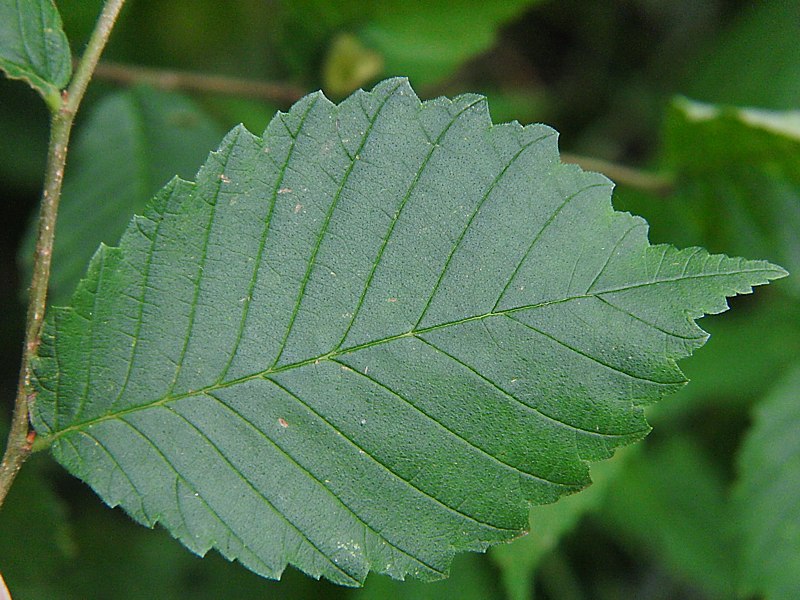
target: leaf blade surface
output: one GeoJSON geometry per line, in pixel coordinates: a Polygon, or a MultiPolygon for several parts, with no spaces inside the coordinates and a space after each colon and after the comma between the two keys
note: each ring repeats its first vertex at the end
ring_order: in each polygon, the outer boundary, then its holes
{"type": "Polygon", "coordinates": [[[481,549],[525,532],[529,502],[547,503],[589,484],[586,460],[598,460],[648,433],[641,407],[685,383],[675,361],[706,341],[693,318],[726,309],[725,297],[785,274],[768,263],[647,244],[645,221],[611,209],[609,180],[559,162],[554,131],[544,126],[492,125],[483,97],[470,95],[421,103],[406,82],[396,78],[334,106],[319,94],[308,96],[274,119],[261,139],[239,127],[230,133],[191,183],[174,179],[130,225],[117,249],[100,247],[69,308],[51,310],[36,368],[40,395],[32,418],[62,464],[145,525],[160,522],[193,551],[203,553],[212,547],[266,576],[278,577],[287,563],[345,585],[359,585],[370,569],[395,576],[442,577],[455,551],[481,549]]]}
{"type": "MultiPolygon", "coordinates": [[[[206,149],[217,142],[224,131],[196,105],[179,94],[138,87],[108,95],[88,111],[86,120],[81,126],[70,154],[70,167],[66,173],[59,213],[59,233],[55,241],[48,297],[54,306],[67,303],[99,243],[116,243],[125,230],[132,216],[141,212],[154,193],[175,175],[189,177],[205,159],[206,149]]],[[[28,228],[19,256],[23,280],[30,280],[37,231],[33,222],[28,228]]]]}
{"type": "Polygon", "coordinates": [[[0,67],[10,78],[25,80],[51,104],[58,101],[60,90],[66,86],[71,76],[71,56],[68,42],[62,28],[61,19],[53,0],[3,0],[0,4],[0,67]]]}

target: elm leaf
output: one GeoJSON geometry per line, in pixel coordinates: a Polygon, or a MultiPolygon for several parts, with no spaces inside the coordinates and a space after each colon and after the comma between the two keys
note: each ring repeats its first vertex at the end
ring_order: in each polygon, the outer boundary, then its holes
{"type": "Polygon", "coordinates": [[[60,16],[53,0],[0,0],[0,68],[11,78],[24,80],[43,96],[51,107],[58,105],[60,90],[66,86],[71,76],[71,55],[69,45],[63,30],[60,16]]]}
{"type": "Polygon", "coordinates": [[[477,94],[420,102],[405,79],[391,79],[335,105],[317,92],[274,118],[261,138],[239,127],[230,132],[192,182],[174,179],[130,225],[116,248],[101,246],[67,308],[50,309],[35,367],[38,395],[31,415],[41,441],[68,470],[145,526],[160,523],[196,554],[213,549],[267,577],[279,577],[287,564],[343,585],[360,586],[369,571],[428,579],[445,577],[455,551],[478,550],[525,533],[529,504],[550,503],[589,484],[587,461],[603,459],[649,432],[642,406],[680,388],[685,380],[676,363],[708,338],[693,320],[728,308],[724,298],[786,275],[780,266],[648,243],[645,221],[611,209],[611,183],[604,177],[559,162],[555,131],[543,125],[492,124],[485,99],[477,94]]]}

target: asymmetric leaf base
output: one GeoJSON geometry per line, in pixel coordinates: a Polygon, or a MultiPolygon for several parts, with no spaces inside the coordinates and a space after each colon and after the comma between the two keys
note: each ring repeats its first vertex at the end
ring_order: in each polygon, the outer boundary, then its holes
{"type": "Polygon", "coordinates": [[[262,139],[237,127],[210,157],[193,183],[174,179],[130,225],[117,248],[100,247],[68,308],[51,309],[36,367],[38,394],[32,416],[38,433],[64,467],[146,526],[159,522],[195,553],[213,548],[265,576],[278,577],[287,564],[344,585],[359,585],[370,570],[429,579],[445,576],[454,551],[477,550],[521,535],[527,526],[529,502],[548,503],[589,484],[586,461],[602,459],[649,431],[640,407],[678,389],[685,381],[675,362],[703,344],[707,337],[693,319],[727,309],[725,298],[786,274],[768,263],[648,244],[644,220],[612,210],[610,181],[559,161],[555,131],[542,125],[492,125],[484,97],[469,95],[421,103],[405,81],[395,78],[335,105],[313,93],[273,119],[262,139]]]}

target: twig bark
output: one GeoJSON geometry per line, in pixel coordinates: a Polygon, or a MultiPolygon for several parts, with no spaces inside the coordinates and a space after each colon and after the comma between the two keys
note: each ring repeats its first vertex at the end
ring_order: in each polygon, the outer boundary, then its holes
{"type": "Polygon", "coordinates": [[[4,456],[0,465],[0,508],[20,468],[30,454],[36,433],[29,426],[29,409],[35,395],[31,386],[32,371],[31,364],[40,343],[41,330],[45,311],[58,206],[62,186],[69,139],[74,119],[94,70],[125,0],[107,0],[83,56],[78,64],[68,89],[63,92],[61,103],[51,114],[50,138],[31,283],[29,291],[29,299],[21,368],[11,426],[4,456]]]}
{"type": "Polygon", "coordinates": [[[127,85],[146,84],[160,89],[171,90],[180,90],[215,93],[245,97],[281,103],[290,104],[302,97],[306,92],[300,88],[289,84],[258,81],[182,71],[157,69],[109,62],[104,61],[97,66],[94,77],[127,85]]]}
{"type": "Polygon", "coordinates": [[[626,166],[596,158],[583,156],[567,153],[561,153],[561,158],[563,162],[576,164],[589,171],[594,171],[604,174],[617,183],[626,185],[662,196],[668,195],[674,189],[674,181],[670,176],[650,173],[626,166]]]}

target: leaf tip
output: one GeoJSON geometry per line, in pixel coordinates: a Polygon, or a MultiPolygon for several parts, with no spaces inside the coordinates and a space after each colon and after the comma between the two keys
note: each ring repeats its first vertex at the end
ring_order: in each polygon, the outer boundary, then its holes
{"type": "Polygon", "coordinates": [[[771,263],[767,263],[768,268],[770,271],[767,277],[771,280],[776,280],[784,278],[790,275],[789,271],[788,271],[779,265],[776,265],[771,263]]]}

